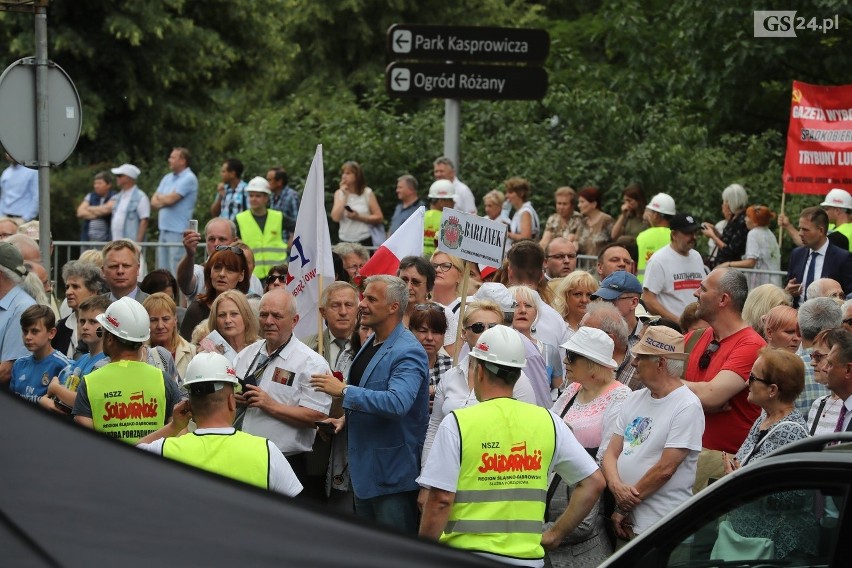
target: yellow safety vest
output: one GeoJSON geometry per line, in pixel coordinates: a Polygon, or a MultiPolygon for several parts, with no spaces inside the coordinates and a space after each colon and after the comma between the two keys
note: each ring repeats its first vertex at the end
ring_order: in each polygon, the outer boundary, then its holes
{"type": "Polygon", "coordinates": [[[653,253],[667,246],[671,241],[671,231],[669,227],[652,227],[641,232],[636,238],[638,253],[638,280],[643,283],[644,271],[648,262],[653,253]]]}
{"type": "Polygon", "coordinates": [[[484,552],[520,559],[539,559],[545,557],[541,542],[549,470],[554,454],[556,441],[554,420],[546,409],[509,398],[498,398],[470,407],[453,411],[460,431],[461,457],[459,480],[449,520],[440,541],[448,545],[465,550],[484,552]]]}
{"type": "Polygon", "coordinates": [[[442,214],[442,210],[435,210],[431,209],[425,212],[424,223],[424,242],[423,255],[427,258],[431,257],[436,249],[436,242],[440,229],[440,225],[442,214]]]}
{"type": "Polygon", "coordinates": [[[236,215],[235,219],[239,229],[241,240],[251,248],[254,256],[255,267],[252,273],[260,279],[264,279],[272,267],[287,261],[287,246],[282,237],[283,221],[283,214],[279,211],[267,208],[267,219],[262,233],[250,210],[244,211],[236,215]]]}
{"type": "Polygon", "coordinates": [[[162,456],[211,472],[265,489],[269,488],[269,448],[266,439],[236,430],[233,434],[206,434],[200,435],[193,433],[175,438],[167,438],[162,445],[162,456]]]}
{"type": "Polygon", "coordinates": [[[84,377],[92,413],[94,429],[103,433],[131,444],[163,427],[165,423],[167,406],[164,378],[161,370],[146,363],[134,361],[115,361],[89,374],[84,377]]]}
{"type": "Polygon", "coordinates": [[[846,236],[849,242],[849,250],[852,251],[852,223],[844,223],[844,224],[834,228],[834,230],[846,236]]]}

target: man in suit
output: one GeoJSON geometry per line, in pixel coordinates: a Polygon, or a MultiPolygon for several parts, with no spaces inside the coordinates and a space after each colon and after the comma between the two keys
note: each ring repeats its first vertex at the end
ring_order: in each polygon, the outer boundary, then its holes
{"type": "Polygon", "coordinates": [[[138,288],[138,277],[140,269],[140,251],[133,242],[127,239],[118,239],[106,244],[102,250],[104,261],[102,268],[102,274],[109,290],[109,300],[114,301],[126,296],[136,300],[140,303],[149,296],[138,288]]]}
{"type": "Polygon", "coordinates": [[[793,250],[789,263],[786,289],[794,298],[794,308],[807,299],[807,287],[818,278],[830,278],[840,282],[845,294],[852,292],[852,253],[829,242],[827,237],[828,217],[825,211],[819,207],[809,207],[802,211],[799,221],[799,234],[803,245],[793,250]]]}
{"type": "Polygon", "coordinates": [[[335,424],[338,433],[345,423],[348,429],[349,470],[355,495],[355,514],[411,534],[416,534],[418,513],[416,500],[419,488],[415,481],[420,471],[420,459],[428,422],[428,358],[421,344],[402,324],[402,316],[406,309],[408,300],[407,286],[400,278],[387,275],[367,277],[363,300],[360,304],[361,323],[374,331],[363,345],[350,367],[347,385],[330,375],[314,375],[311,382],[316,389],[341,399],[346,417],[335,424]]]}
{"type": "Polygon", "coordinates": [[[827,341],[830,347],[825,368],[828,388],[844,401],[835,431],[852,431],[852,332],[839,328],[828,332],[827,341]]]}

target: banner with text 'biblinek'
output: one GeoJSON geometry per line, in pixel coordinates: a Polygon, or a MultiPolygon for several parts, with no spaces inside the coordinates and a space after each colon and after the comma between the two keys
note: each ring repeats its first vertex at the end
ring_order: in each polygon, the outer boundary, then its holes
{"type": "Polygon", "coordinates": [[[834,86],[819,86],[793,81],[791,110],[783,175],[784,193],[816,194],[823,195],[833,188],[842,188],[852,192],[852,85],[834,86]]]}

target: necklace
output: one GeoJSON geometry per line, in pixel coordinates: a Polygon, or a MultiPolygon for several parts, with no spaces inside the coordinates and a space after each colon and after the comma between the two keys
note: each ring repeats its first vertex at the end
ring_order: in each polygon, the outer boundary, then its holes
{"type": "Polygon", "coordinates": [[[829,412],[833,409],[837,402],[840,401],[839,397],[837,398],[831,402],[831,405],[826,407],[822,415],[822,418],[825,418],[829,412]]]}

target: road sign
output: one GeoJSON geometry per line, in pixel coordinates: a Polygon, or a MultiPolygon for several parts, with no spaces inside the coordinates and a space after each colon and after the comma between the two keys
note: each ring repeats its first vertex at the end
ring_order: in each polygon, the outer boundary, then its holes
{"type": "Polygon", "coordinates": [[[392,62],[387,68],[385,76],[387,93],[391,96],[401,98],[438,98],[461,99],[511,100],[539,100],[546,94],[548,83],[548,75],[542,68],[492,65],[440,64],[392,62]]]}
{"type": "MultiPolygon", "coordinates": [[[[19,163],[33,167],[38,165],[36,132],[35,59],[31,57],[18,60],[7,68],[0,76],[0,144],[19,163]]],[[[65,71],[53,62],[49,62],[47,78],[48,103],[47,108],[49,127],[47,158],[51,165],[61,164],[70,156],[79,138],[82,122],[80,98],[72,81],[65,71]]]]}
{"type": "Polygon", "coordinates": [[[550,39],[546,30],[537,29],[482,27],[409,25],[394,24],[389,28],[387,36],[387,53],[391,58],[399,60],[473,61],[490,62],[543,63],[549,53],[550,39]]]}

